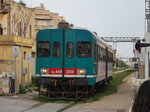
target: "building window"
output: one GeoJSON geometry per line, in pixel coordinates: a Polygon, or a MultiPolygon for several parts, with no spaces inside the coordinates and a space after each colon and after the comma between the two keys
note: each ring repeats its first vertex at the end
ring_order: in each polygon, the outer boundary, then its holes
{"type": "Polygon", "coordinates": [[[29,25],[29,37],[32,38],[32,27],[33,26],[29,25]]]}
{"type": "Polygon", "coordinates": [[[24,60],[26,60],[26,54],[27,54],[24,50],[24,60]]]}
{"type": "Polygon", "coordinates": [[[0,9],[3,9],[3,2],[4,4],[3,0],[1,0],[0,3],[0,9]]]}
{"type": "Polygon", "coordinates": [[[51,21],[47,21],[47,26],[50,26],[51,25],[51,21]]]}
{"type": "Polygon", "coordinates": [[[35,58],[35,52],[32,52],[32,58],[35,58]]]}
{"type": "Polygon", "coordinates": [[[3,35],[3,31],[2,24],[0,24],[0,35],[3,35]]]}
{"type": "Polygon", "coordinates": [[[21,22],[19,22],[18,27],[18,35],[21,36],[22,36],[22,27],[21,29],[22,25],[21,22]]]}
{"type": "Polygon", "coordinates": [[[15,19],[16,17],[14,13],[13,24],[13,35],[16,35],[15,30],[16,29],[15,25],[16,25],[15,19]]]}

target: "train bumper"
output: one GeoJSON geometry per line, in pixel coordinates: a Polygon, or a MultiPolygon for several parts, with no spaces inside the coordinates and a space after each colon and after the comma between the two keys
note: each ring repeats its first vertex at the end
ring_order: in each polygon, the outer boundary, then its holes
{"type": "Polygon", "coordinates": [[[85,79],[62,79],[58,78],[52,79],[40,77],[37,77],[35,80],[36,85],[50,85],[48,84],[55,85],[72,85],[72,86],[76,85],[80,86],[84,86],[88,85],[88,80],[84,78],[85,79]]]}

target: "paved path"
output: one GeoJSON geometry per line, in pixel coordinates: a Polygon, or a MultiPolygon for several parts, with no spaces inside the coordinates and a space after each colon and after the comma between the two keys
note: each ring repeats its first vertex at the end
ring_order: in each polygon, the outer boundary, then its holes
{"type": "Polygon", "coordinates": [[[9,97],[8,98],[4,97],[0,97],[0,112],[55,112],[59,110],[68,104],[51,103],[42,104],[42,103],[28,99],[17,98],[13,98],[9,97]]]}
{"type": "Polygon", "coordinates": [[[128,83],[130,79],[133,75],[133,74],[129,76],[130,77],[126,79],[125,83],[123,83],[123,84],[119,86],[118,91],[117,93],[104,97],[99,101],[98,101],[91,103],[83,104],[79,104],[63,112],[128,112],[129,109],[131,104],[131,101],[133,97],[133,89],[132,91],[130,83],[128,83]]]}

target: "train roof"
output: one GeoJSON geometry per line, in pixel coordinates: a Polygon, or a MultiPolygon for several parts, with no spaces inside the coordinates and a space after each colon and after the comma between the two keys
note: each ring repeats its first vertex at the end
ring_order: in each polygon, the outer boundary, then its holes
{"type": "Polygon", "coordinates": [[[107,43],[106,42],[103,38],[100,37],[96,34],[90,30],[86,28],[80,27],[72,27],[71,29],[86,30],[89,31],[91,34],[92,32],[92,34],[95,38],[97,40],[101,42],[107,46],[109,48],[113,50],[113,48],[107,43]]]}

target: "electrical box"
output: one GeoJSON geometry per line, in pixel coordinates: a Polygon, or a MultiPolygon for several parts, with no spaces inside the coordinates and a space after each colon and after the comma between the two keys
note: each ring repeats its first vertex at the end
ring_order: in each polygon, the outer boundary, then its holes
{"type": "Polygon", "coordinates": [[[26,73],[27,75],[27,68],[23,68],[22,72],[24,76],[26,73]]]}

